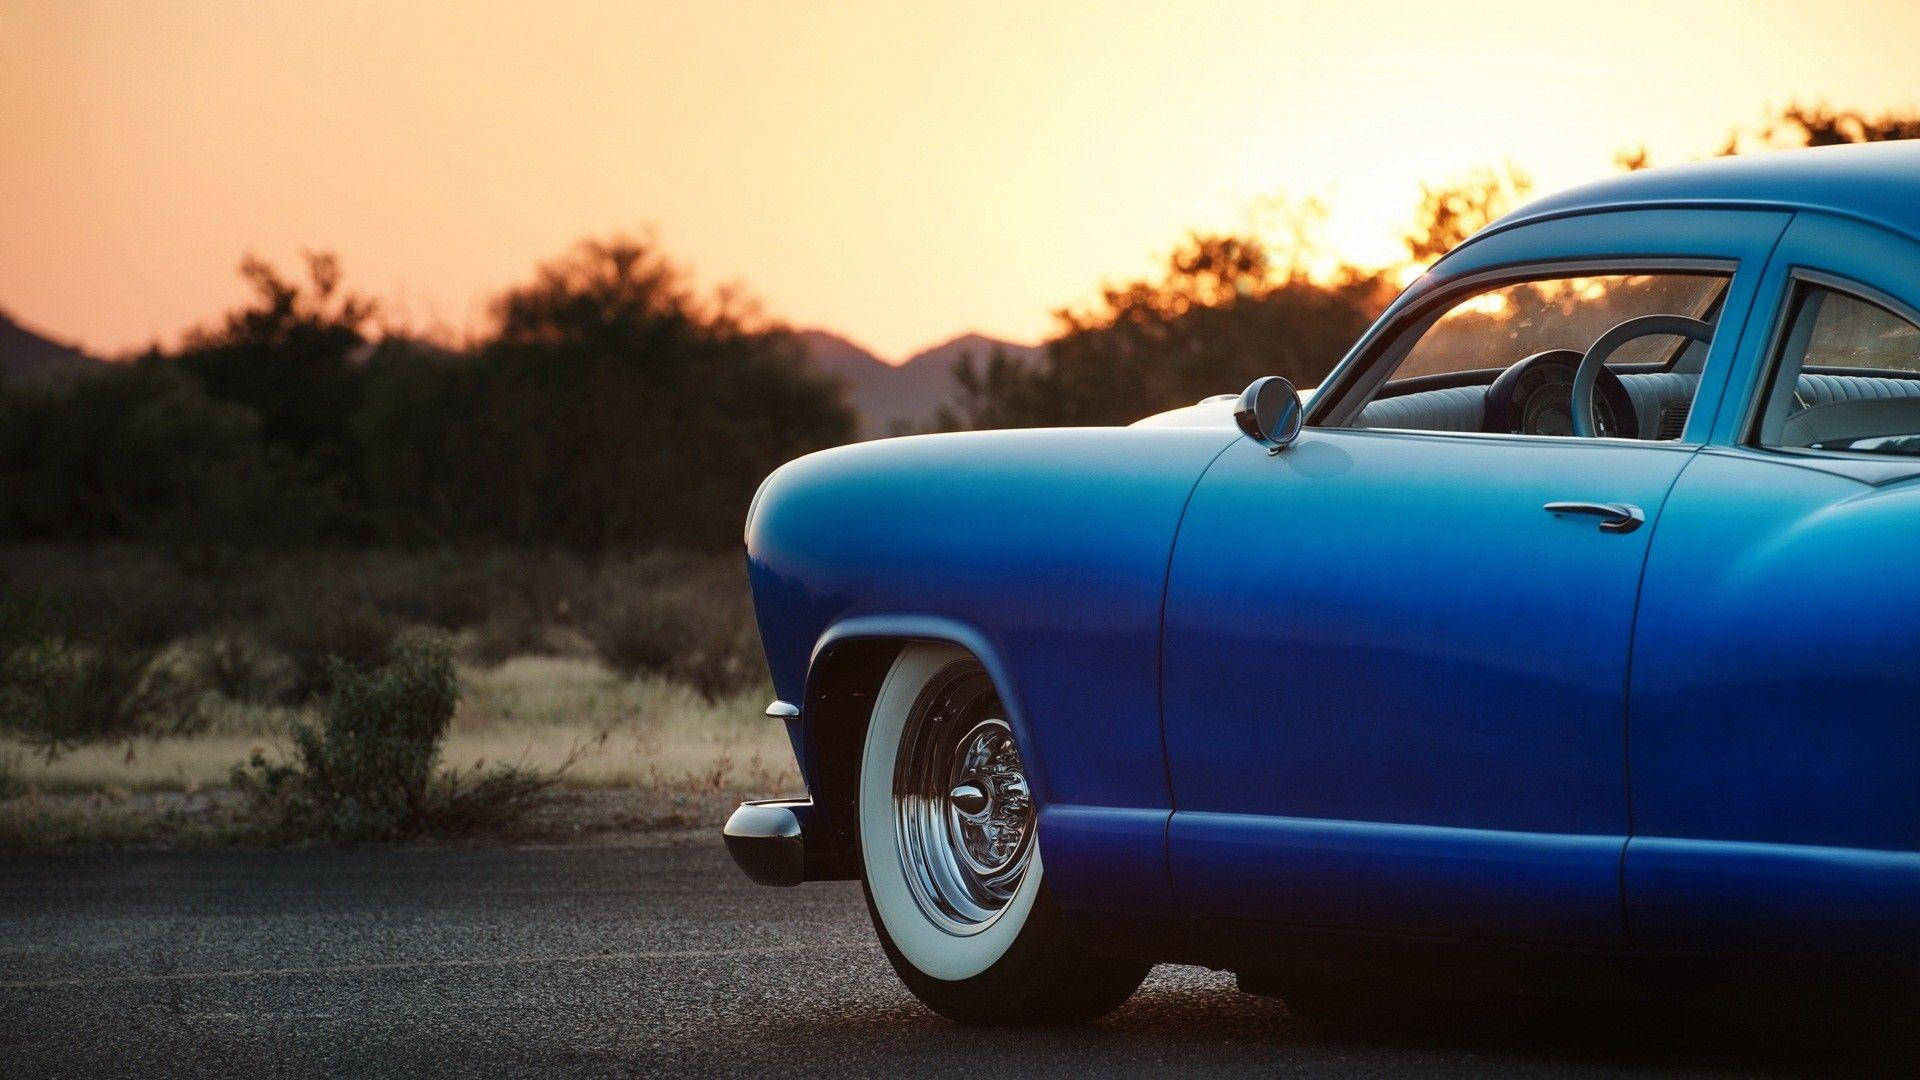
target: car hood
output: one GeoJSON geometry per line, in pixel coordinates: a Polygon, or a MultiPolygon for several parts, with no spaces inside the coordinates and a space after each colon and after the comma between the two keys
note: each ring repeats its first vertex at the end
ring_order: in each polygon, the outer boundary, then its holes
{"type": "MultiPolygon", "coordinates": [[[[1203,399],[1196,404],[1148,416],[1128,426],[1135,427],[1210,428],[1234,430],[1236,425],[1233,417],[1238,395],[1224,394],[1203,399]]],[[[1310,402],[1317,388],[1303,388],[1299,392],[1303,404],[1310,402]]]]}

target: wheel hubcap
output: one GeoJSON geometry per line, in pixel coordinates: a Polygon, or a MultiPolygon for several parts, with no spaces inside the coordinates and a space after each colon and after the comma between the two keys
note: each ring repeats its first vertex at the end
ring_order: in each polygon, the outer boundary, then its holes
{"type": "Polygon", "coordinates": [[[972,816],[985,812],[989,806],[989,796],[977,784],[963,783],[952,790],[949,794],[949,799],[956,811],[963,815],[972,816]]]}
{"type": "Polygon", "coordinates": [[[970,665],[957,674],[933,681],[906,725],[897,759],[894,792],[902,862],[916,901],[932,921],[956,935],[977,932],[998,917],[1018,888],[1032,859],[1034,810],[1027,779],[1011,730],[985,673],[970,665]]]}

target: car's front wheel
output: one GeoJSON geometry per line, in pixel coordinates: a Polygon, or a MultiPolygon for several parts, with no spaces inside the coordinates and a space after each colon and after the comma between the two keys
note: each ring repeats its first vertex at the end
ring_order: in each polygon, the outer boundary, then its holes
{"type": "Polygon", "coordinates": [[[1046,888],[1034,806],[1016,740],[989,675],[972,655],[951,646],[911,645],[894,662],[876,698],[860,768],[858,808],[866,896],[881,943],[906,986],[934,1011],[959,1022],[985,1024],[1058,1024],[1087,1022],[1117,1007],[1144,979],[1147,965],[1088,954],[1069,937],[1046,888]]]}

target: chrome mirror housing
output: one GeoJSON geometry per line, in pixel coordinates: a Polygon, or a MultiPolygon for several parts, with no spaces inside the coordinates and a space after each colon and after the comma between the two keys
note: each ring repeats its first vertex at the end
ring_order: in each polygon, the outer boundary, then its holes
{"type": "Polygon", "coordinates": [[[1304,413],[1301,395],[1289,380],[1279,376],[1265,376],[1253,381],[1239,397],[1234,414],[1236,423],[1242,433],[1276,454],[1292,442],[1300,432],[1304,413]]]}

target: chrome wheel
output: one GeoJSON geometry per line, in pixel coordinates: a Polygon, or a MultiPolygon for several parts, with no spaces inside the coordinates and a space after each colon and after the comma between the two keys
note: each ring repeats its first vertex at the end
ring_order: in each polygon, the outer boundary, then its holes
{"type": "Polygon", "coordinates": [[[956,664],[929,682],[904,726],[894,769],[893,797],[900,858],[910,890],[926,917],[950,934],[974,934],[992,924],[1006,908],[1032,861],[1035,831],[1032,798],[1012,731],[987,675],[975,663],[956,664]]]}
{"type": "Polygon", "coordinates": [[[1139,985],[1149,965],[1089,953],[1066,932],[1066,916],[1050,896],[1028,775],[1003,704],[979,659],[948,643],[903,643],[875,694],[860,755],[856,800],[863,887],[876,932],[889,961],[913,994],[943,1016],[968,1024],[1048,1024],[1085,1022],[1110,1011],[1139,985]]]}

